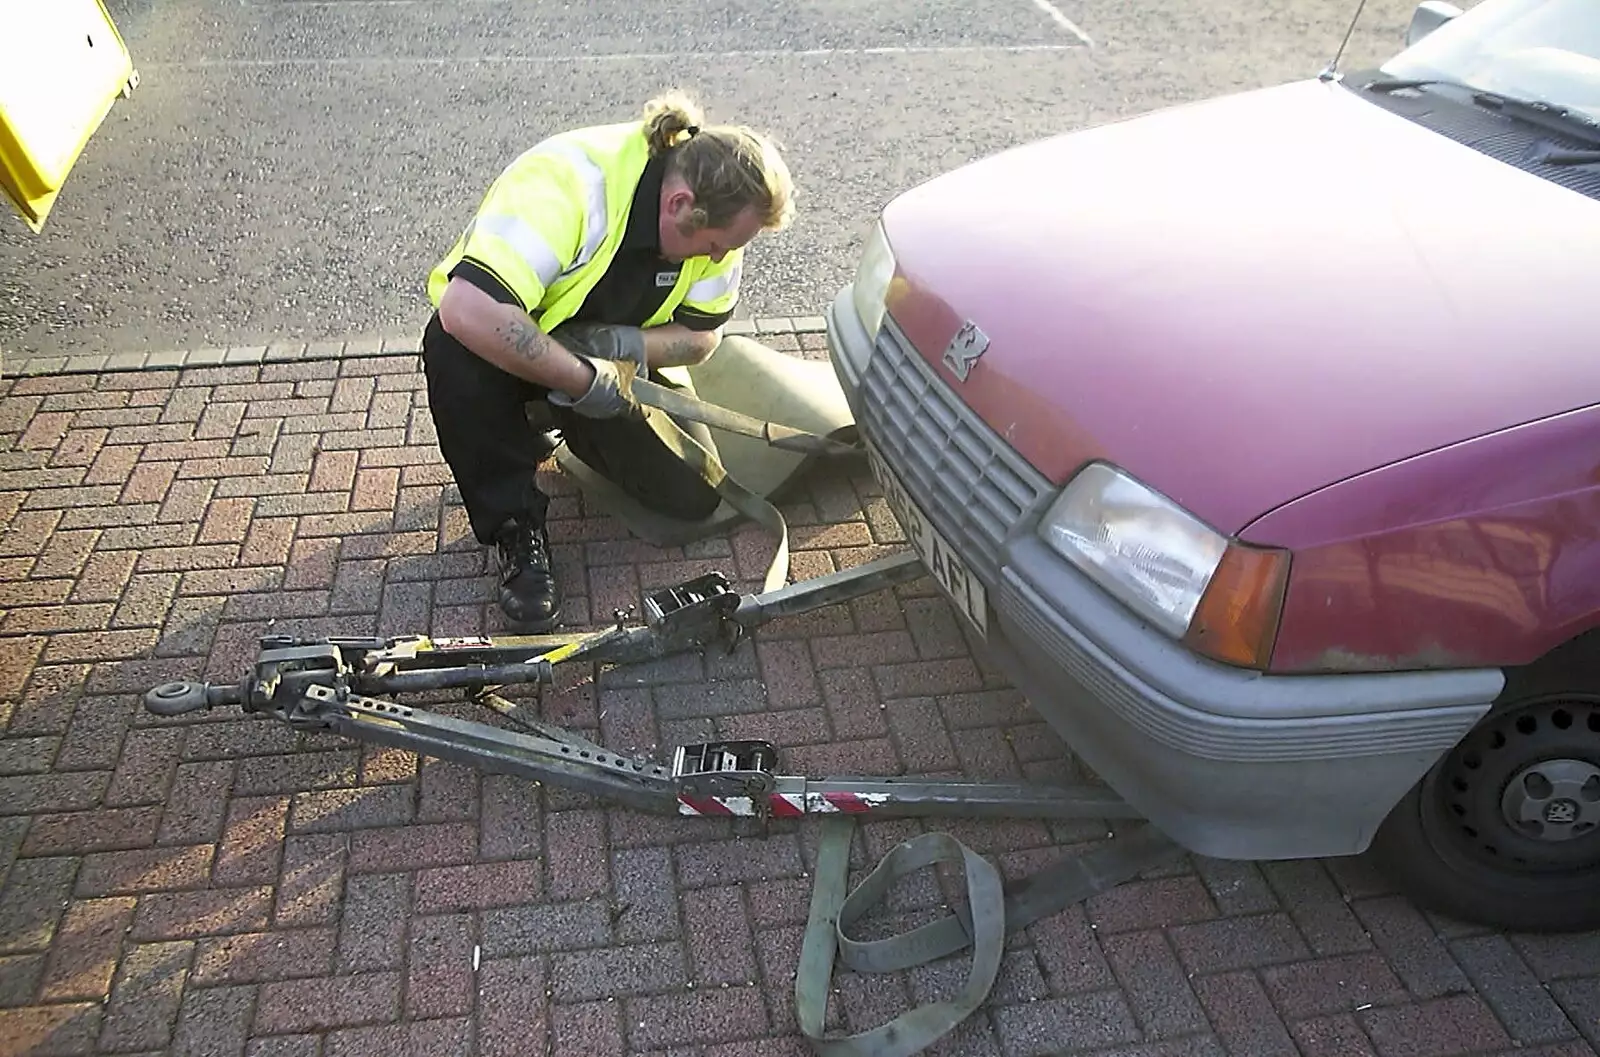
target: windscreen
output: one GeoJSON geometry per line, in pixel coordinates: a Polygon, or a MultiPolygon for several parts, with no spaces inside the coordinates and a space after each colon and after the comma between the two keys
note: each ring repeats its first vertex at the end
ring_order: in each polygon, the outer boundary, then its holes
{"type": "Polygon", "coordinates": [[[1480,90],[1567,107],[1589,119],[1600,120],[1600,0],[1485,0],[1438,29],[1382,66],[1385,73],[1398,78],[1438,79],[1459,82],[1480,90]]]}

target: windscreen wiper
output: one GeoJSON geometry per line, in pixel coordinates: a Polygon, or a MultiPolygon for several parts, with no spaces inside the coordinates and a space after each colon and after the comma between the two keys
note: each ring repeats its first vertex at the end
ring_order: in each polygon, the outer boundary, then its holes
{"type": "Polygon", "coordinates": [[[1600,165],[1600,150],[1565,150],[1544,145],[1529,155],[1529,160],[1543,164],[1555,166],[1569,166],[1600,165]]]}
{"type": "Polygon", "coordinates": [[[1380,77],[1360,85],[1362,90],[1385,93],[1399,90],[1441,86],[1459,89],[1470,93],[1476,91],[1472,86],[1448,79],[1436,78],[1414,78],[1380,77]]]}
{"type": "MultiPolygon", "coordinates": [[[[1537,99],[1526,99],[1485,90],[1461,82],[1440,78],[1414,78],[1380,77],[1361,85],[1361,90],[1383,93],[1408,89],[1435,87],[1453,88],[1466,93],[1476,105],[1501,112],[1515,118],[1600,147],[1600,123],[1571,108],[1537,99]]],[[[1589,159],[1580,160],[1551,160],[1551,164],[1589,164],[1589,159]]],[[[1557,158],[1582,152],[1552,152],[1557,158]]]]}
{"type": "Polygon", "coordinates": [[[1487,91],[1478,90],[1473,92],[1473,100],[1482,107],[1497,110],[1510,116],[1600,147],[1600,123],[1580,112],[1568,107],[1538,99],[1525,99],[1487,91]]]}

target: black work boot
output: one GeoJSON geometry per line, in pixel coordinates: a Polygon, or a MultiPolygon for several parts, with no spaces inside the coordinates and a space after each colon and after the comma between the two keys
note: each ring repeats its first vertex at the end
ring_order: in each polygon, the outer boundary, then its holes
{"type": "Polygon", "coordinates": [[[496,554],[500,575],[499,604],[510,619],[536,632],[548,631],[558,621],[562,599],[561,592],[552,572],[547,532],[543,526],[508,520],[496,534],[496,554]]]}

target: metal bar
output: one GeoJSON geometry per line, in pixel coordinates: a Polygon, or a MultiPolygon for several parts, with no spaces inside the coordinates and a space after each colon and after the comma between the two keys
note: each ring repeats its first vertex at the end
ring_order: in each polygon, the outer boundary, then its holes
{"type": "Polygon", "coordinates": [[[549,662],[535,660],[529,661],[489,665],[476,664],[463,666],[392,672],[379,675],[353,675],[350,682],[359,690],[375,693],[398,693],[497,685],[517,685],[525,683],[549,681],[551,670],[549,662]]]}
{"type": "Polygon", "coordinates": [[[1138,819],[1139,813],[1113,793],[1100,787],[1064,787],[976,781],[854,777],[814,779],[794,776],[769,776],[768,792],[749,795],[713,795],[694,792],[693,785],[707,776],[675,777],[672,770],[653,761],[627,758],[550,727],[551,737],[528,735],[358,695],[342,695],[327,686],[315,685],[305,689],[310,709],[297,715],[297,722],[321,722],[342,735],[467,764],[490,773],[509,774],[599,797],[657,814],[791,818],[830,813],[900,817],[1138,819]]]}
{"type": "Polygon", "coordinates": [[[1097,819],[1138,819],[1144,816],[1110,790],[1089,786],[1063,787],[982,781],[860,778],[812,779],[777,775],[769,795],[713,796],[679,792],[679,814],[690,815],[782,818],[835,813],[903,818],[914,817],[1097,819]]]}
{"type": "Polygon", "coordinates": [[[599,631],[583,631],[557,635],[487,637],[481,636],[430,639],[419,637],[398,637],[386,643],[365,644],[363,649],[344,648],[345,657],[354,668],[369,674],[384,670],[399,672],[428,672],[461,667],[511,665],[551,656],[566,656],[581,648],[595,645],[618,634],[620,629],[614,627],[599,631]]]}
{"type": "Polygon", "coordinates": [[[906,552],[836,572],[798,582],[767,593],[744,596],[732,619],[745,628],[750,629],[780,617],[794,615],[867,595],[894,585],[915,580],[926,574],[926,568],[915,552],[906,552]]]}
{"type": "Polygon", "coordinates": [[[678,813],[676,787],[670,771],[659,764],[493,727],[357,695],[340,696],[329,687],[309,686],[305,696],[316,702],[312,712],[301,717],[322,722],[338,734],[473,766],[487,773],[507,774],[602,797],[634,808],[660,814],[678,813]]]}
{"type": "Polygon", "coordinates": [[[640,663],[705,647],[715,640],[715,634],[665,634],[647,626],[633,626],[621,630],[609,637],[579,646],[566,660],[619,665],[640,663]]]}
{"type": "Polygon", "coordinates": [[[560,636],[527,636],[442,640],[452,644],[445,648],[417,647],[414,640],[400,640],[391,648],[370,649],[353,661],[356,668],[349,680],[363,694],[384,694],[497,685],[549,682],[552,665],[564,660],[580,658],[622,662],[628,659],[644,659],[652,648],[683,648],[681,643],[657,644],[651,628],[612,628],[602,631],[560,636]]]}
{"type": "Polygon", "coordinates": [[[926,567],[911,551],[759,594],[743,595],[735,605],[731,596],[675,611],[653,625],[616,626],[599,632],[565,635],[485,637],[437,640],[405,639],[386,649],[352,641],[346,653],[360,653],[351,682],[363,694],[384,694],[548,681],[548,667],[534,662],[549,654],[553,663],[581,660],[601,664],[631,665],[735,640],[727,632],[752,629],[775,619],[849,601],[925,575],[926,567]]]}
{"type": "Polygon", "coordinates": [[[400,670],[428,670],[474,664],[493,665],[513,663],[539,657],[558,649],[581,643],[596,636],[595,632],[586,631],[557,635],[459,638],[438,640],[442,645],[431,643],[412,649],[408,643],[398,643],[395,651],[373,651],[369,657],[392,663],[400,670]]]}
{"type": "Polygon", "coordinates": [[[649,623],[575,635],[430,640],[425,638],[355,639],[299,644],[287,639],[265,640],[254,680],[236,689],[202,684],[164,684],[146,696],[146,708],[159,715],[177,715],[237,699],[247,709],[272,712],[299,729],[326,728],[351,737],[591,794],[638,809],[664,814],[800,817],[815,813],[872,814],[895,817],[1139,819],[1137,811],[1106,788],[1033,786],[1015,783],[860,777],[814,778],[776,775],[776,751],[760,742],[711,743],[691,764],[683,753],[673,767],[612,753],[580,736],[520,715],[491,691],[498,685],[549,682],[553,664],[584,659],[597,666],[645,661],[723,642],[731,648],[742,632],[777,618],[847,601],[927,574],[919,556],[907,552],[761,594],[736,597],[723,576],[702,577],[646,598],[649,623]],[[453,688],[470,689],[469,698],[493,708],[531,733],[516,732],[411,708],[365,694],[453,688]]]}
{"type": "Polygon", "coordinates": [[[992,817],[1140,819],[1142,815],[1109,789],[1092,786],[1057,786],[962,780],[932,780],[913,778],[827,778],[823,779],[801,779],[808,800],[820,799],[832,802],[853,799],[864,803],[881,802],[870,813],[884,815],[992,817]]]}

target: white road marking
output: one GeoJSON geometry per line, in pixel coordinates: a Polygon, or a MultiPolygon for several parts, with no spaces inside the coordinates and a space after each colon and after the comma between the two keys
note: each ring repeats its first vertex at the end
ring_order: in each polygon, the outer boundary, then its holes
{"type": "Polygon", "coordinates": [[[1094,44],[1090,37],[1074,23],[1049,0],[1031,0],[1036,6],[1063,29],[1075,36],[1085,45],[1092,48],[1094,44]]]}
{"type": "MultiPolygon", "coordinates": [[[[754,49],[714,53],[646,52],[535,56],[478,55],[446,56],[389,56],[316,58],[290,57],[271,59],[205,59],[175,62],[154,61],[140,63],[142,69],[170,68],[417,64],[422,65],[445,65],[461,63],[544,64],[598,63],[647,61],[678,62],[693,60],[729,60],[751,58],[826,58],[847,56],[980,54],[985,53],[1049,53],[1082,51],[1079,45],[1037,44],[1033,45],[903,46],[824,49],[754,49]]],[[[351,0],[340,0],[342,6],[351,0]]]]}
{"type": "MultiPolygon", "coordinates": [[[[237,0],[240,7],[329,7],[347,9],[358,6],[413,6],[419,4],[438,6],[438,0],[275,0],[237,0]]],[[[873,54],[906,52],[915,53],[937,53],[946,51],[1021,50],[1060,50],[1052,46],[1032,47],[1025,46],[992,48],[980,46],[954,46],[949,48],[880,48],[858,49],[820,49],[798,52],[784,52],[784,54],[873,54]]],[[[1094,44],[1090,37],[1049,0],[1031,0],[1036,6],[1063,29],[1077,38],[1084,45],[1092,48],[1094,44]]],[[[455,3],[503,3],[505,0],[454,0],[455,3]]],[[[748,52],[724,53],[731,56],[754,54],[748,52]]]]}
{"type": "MultiPolygon", "coordinates": [[[[435,6],[441,6],[438,0],[236,0],[241,7],[329,7],[346,8],[356,6],[412,6],[420,4],[435,6]]],[[[507,0],[452,0],[452,5],[459,5],[463,3],[496,3],[503,4],[507,0]]]]}

